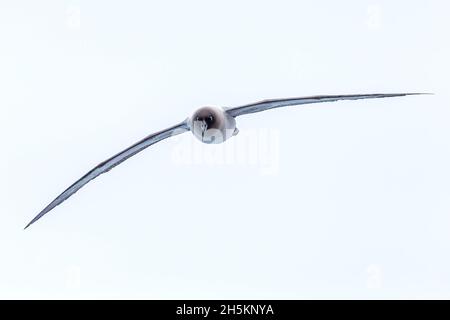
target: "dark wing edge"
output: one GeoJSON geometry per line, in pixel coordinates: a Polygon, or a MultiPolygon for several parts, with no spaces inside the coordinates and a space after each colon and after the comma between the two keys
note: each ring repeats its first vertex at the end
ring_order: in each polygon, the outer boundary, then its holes
{"type": "Polygon", "coordinates": [[[190,130],[186,118],[186,120],[176,125],[150,135],[110,158],[102,162],[78,180],[63,192],[47,206],[32,220],[28,223],[24,229],[26,229],[50,211],[65,201],[90,181],[102,174],[110,170],[124,161],[152,145],[167,138],[186,132],[190,130]]]}
{"type": "Polygon", "coordinates": [[[431,93],[376,93],[374,94],[363,94],[341,95],[326,95],[302,97],[294,98],[280,99],[266,100],[246,105],[224,109],[230,116],[235,117],[247,114],[259,112],[275,108],[288,106],[327,102],[332,102],[342,100],[348,100],[371,99],[380,98],[397,97],[413,95],[418,95],[429,94],[431,93]]]}

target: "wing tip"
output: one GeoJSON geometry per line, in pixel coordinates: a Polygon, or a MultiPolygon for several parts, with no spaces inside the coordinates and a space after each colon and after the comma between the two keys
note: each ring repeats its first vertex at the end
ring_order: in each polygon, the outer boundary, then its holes
{"type": "Polygon", "coordinates": [[[428,92],[415,92],[411,93],[405,93],[405,95],[434,95],[434,93],[428,92]]]}
{"type": "Polygon", "coordinates": [[[354,94],[344,95],[345,96],[350,96],[348,97],[355,96],[359,96],[363,97],[365,96],[370,98],[371,97],[382,97],[380,98],[387,97],[396,97],[403,96],[422,95],[434,95],[434,93],[426,92],[403,92],[401,93],[399,92],[395,93],[378,93],[364,94],[352,95],[354,94]]]}
{"type": "Polygon", "coordinates": [[[35,217],[25,226],[23,230],[26,230],[28,228],[37,221],[41,218],[53,208],[48,209],[50,208],[47,207],[42,211],[35,217]]]}
{"type": "Polygon", "coordinates": [[[24,228],[23,230],[25,230],[31,226],[35,221],[36,223],[36,218],[35,218],[29,222],[24,228]]]}

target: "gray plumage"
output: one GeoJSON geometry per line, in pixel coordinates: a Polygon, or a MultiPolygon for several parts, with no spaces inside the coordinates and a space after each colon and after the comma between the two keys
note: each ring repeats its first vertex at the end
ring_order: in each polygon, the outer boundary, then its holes
{"type": "Polygon", "coordinates": [[[189,131],[187,120],[175,126],[171,127],[159,132],[154,133],[112,157],[102,162],[69,187],[46,207],[32,220],[28,224],[25,229],[38,220],[44,215],[63,202],[75,193],[86,184],[98,176],[110,170],[124,161],[143,150],[155,143],[172,136],[189,131]]]}
{"type": "Polygon", "coordinates": [[[233,117],[241,116],[246,114],[259,112],[275,108],[298,105],[327,102],[332,102],[342,100],[350,100],[369,99],[393,97],[397,97],[411,95],[418,95],[424,93],[394,93],[390,94],[367,94],[345,95],[325,95],[283,99],[265,100],[258,102],[233,108],[225,109],[226,112],[233,117]]]}
{"type": "Polygon", "coordinates": [[[222,143],[238,133],[235,118],[239,116],[263,111],[275,108],[298,105],[345,100],[371,99],[378,98],[397,97],[411,95],[417,95],[422,93],[395,93],[393,94],[368,94],[346,95],[328,95],[283,99],[266,100],[232,108],[226,108],[204,107],[195,111],[193,115],[182,122],[176,125],[161,131],[152,134],[112,157],[102,162],[78,180],[63,192],[47,206],[34,218],[28,223],[25,229],[34,223],[47,213],[66,200],[90,181],[113,168],[127,159],[154,144],[169,137],[189,131],[193,133],[195,137],[204,143],[222,143]]]}

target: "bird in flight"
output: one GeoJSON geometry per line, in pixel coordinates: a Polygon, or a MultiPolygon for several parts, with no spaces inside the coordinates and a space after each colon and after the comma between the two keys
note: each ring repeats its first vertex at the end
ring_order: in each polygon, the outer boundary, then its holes
{"type": "Polygon", "coordinates": [[[34,223],[50,211],[70,197],[90,181],[113,168],[129,158],[156,143],[170,137],[189,131],[198,139],[203,143],[212,144],[222,143],[238,133],[235,117],[281,107],[326,102],[332,102],[342,100],[352,100],[396,97],[412,95],[418,95],[423,93],[389,93],[387,94],[366,94],[344,95],[327,95],[293,98],[266,100],[246,105],[229,108],[209,107],[203,107],[195,111],[192,116],[177,124],[164,130],[153,133],[133,145],[110,158],[102,162],[70,186],[48,205],[34,218],[26,225],[25,229],[34,223]]]}

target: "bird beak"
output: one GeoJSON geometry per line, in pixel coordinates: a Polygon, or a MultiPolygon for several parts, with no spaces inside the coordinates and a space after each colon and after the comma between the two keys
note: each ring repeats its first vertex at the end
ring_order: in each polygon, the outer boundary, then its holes
{"type": "Polygon", "coordinates": [[[206,121],[203,120],[201,124],[200,123],[200,127],[202,132],[202,142],[204,139],[204,135],[207,129],[207,125],[206,121]]]}

